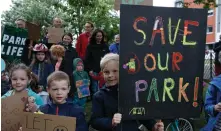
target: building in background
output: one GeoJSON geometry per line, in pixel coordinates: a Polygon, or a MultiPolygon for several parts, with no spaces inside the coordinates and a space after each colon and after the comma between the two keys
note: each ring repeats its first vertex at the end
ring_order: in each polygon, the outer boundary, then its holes
{"type": "MultiPolygon", "coordinates": [[[[208,12],[207,30],[207,34],[206,43],[208,45],[207,48],[209,47],[210,49],[213,48],[213,44],[219,41],[219,37],[221,34],[221,0],[217,0],[218,7],[213,9],[209,9],[208,12]]],[[[175,7],[182,7],[182,2],[186,2],[190,3],[189,8],[203,8],[203,5],[198,5],[193,3],[194,0],[175,0],[175,7]]]]}

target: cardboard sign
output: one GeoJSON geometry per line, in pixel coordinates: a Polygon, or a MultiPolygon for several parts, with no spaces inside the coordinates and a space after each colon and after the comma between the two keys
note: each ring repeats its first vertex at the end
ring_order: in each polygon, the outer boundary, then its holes
{"type": "Polygon", "coordinates": [[[56,44],[62,41],[62,37],[64,34],[64,29],[62,28],[57,28],[52,27],[48,28],[48,35],[49,33],[48,43],[56,44]]]}
{"type": "Polygon", "coordinates": [[[28,37],[28,33],[26,29],[17,28],[12,26],[6,25],[5,25],[1,40],[1,55],[3,59],[7,62],[11,62],[15,60],[16,59],[20,59],[22,55],[23,49],[25,45],[26,38],[28,37]]]}
{"type": "Polygon", "coordinates": [[[26,26],[28,30],[28,38],[31,40],[36,41],[40,39],[40,35],[41,27],[35,24],[28,22],[26,22],[26,26]]]}
{"type": "Polygon", "coordinates": [[[18,131],[22,124],[21,123],[23,111],[25,107],[25,105],[27,98],[27,92],[23,92],[25,93],[18,94],[5,98],[2,99],[1,112],[1,130],[4,131],[18,131]]]}
{"type": "Polygon", "coordinates": [[[207,11],[203,9],[168,8],[131,5],[121,5],[120,24],[121,47],[120,56],[120,78],[119,101],[120,112],[124,115],[123,119],[143,119],[154,118],[158,119],[169,118],[178,118],[182,117],[187,118],[192,118],[199,117],[200,113],[203,87],[203,81],[204,63],[207,22],[207,11]]]}
{"type": "Polygon", "coordinates": [[[72,117],[67,117],[54,115],[38,114],[24,112],[23,116],[24,116],[22,128],[23,131],[33,131],[37,130],[42,131],[75,131],[76,127],[76,118],[72,117]]]}
{"type": "Polygon", "coordinates": [[[120,10],[120,4],[124,4],[137,5],[151,5],[149,6],[153,5],[153,0],[115,0],[114,9],[116,10],[120,10]]]}

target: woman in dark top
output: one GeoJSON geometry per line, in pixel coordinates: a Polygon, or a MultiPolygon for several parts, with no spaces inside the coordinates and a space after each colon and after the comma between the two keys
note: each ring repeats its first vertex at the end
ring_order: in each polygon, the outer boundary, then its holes
{"type": "MultiPolygon", "coordinates": [[[[100,68],[100,61],[102,57],[104,57],[105,54],[109,53],[109,48],[107,44],[105,43],[104,38],[104,32],[102,30],[98,29],[96,29],[93,33],[90,39],[89,45],[87,47],[85,61],[86,70],[91,74],[98,75],[101,69],[100,68]]],[[[92,79],[91,88],[92,86],[92,94],[96,93],[98,90],[98,81],[92,79]]]]}

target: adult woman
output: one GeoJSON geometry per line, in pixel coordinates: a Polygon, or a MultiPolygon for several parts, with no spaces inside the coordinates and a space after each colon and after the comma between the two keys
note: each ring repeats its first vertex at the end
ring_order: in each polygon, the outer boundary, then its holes
{"type": "MultiPolygon", "coordinates": [[[[105,54],[109,53],[109,49],[104,40],[104,32],[102,30],[98,29],[96,29],[92,34],[89,45],[87,46],[85,62],[86,70],[91,74],[97,75],[100,71],[100,61],[102,57],[104,57],[105,54]]],[[[93,95],[95,93],[98,91],[98,83],[97,81],[92,79],[92,84],[91,82],[92,90],[91,89],[93,95]]]]}

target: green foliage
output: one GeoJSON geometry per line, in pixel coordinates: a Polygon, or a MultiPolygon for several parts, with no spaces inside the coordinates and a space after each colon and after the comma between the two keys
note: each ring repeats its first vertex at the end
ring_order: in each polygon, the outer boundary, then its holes
{"type": "Polygon", "coordinates": [[[77,36],[82,33],[84,25],[87,21],[91,21],[95,24],[96,28],[100,28],[104,30],[107,36],[107,40],[112,40],[113,36],[119,32],[119,18],[116,14],[116,11],[113,10],[114,0],[14,0],[10,10],[3,12],[2,16],[2,24],[15,25],[14,21],[19,18],[22,18],[30,22],[33,22],[45,27],[51,26],[53,18],[57,16],[63,19],[66,32],[70,32],[77,36]]]}

